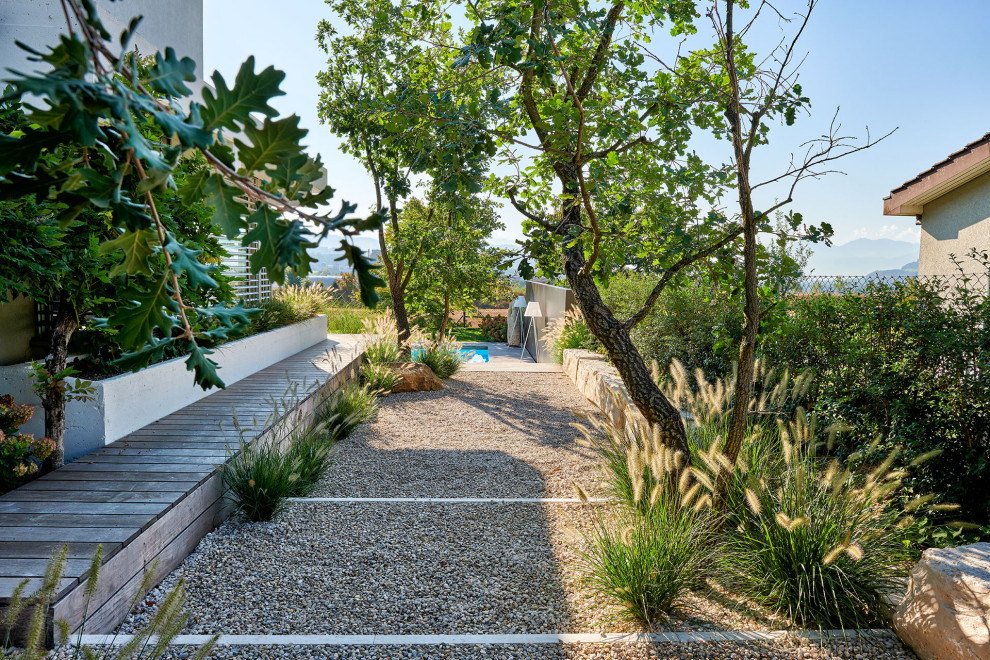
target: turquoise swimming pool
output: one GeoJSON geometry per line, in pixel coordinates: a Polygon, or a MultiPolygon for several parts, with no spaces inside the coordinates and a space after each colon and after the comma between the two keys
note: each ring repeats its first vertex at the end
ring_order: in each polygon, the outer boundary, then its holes
{"type": "MultiPolygon", "coordinates": [[[[468,345],[464,345],[459,351],[464,358],[465,363],[485,363],[489,362],[489,348],[487,345],[473,344],[468,345]]],[[[412,357],[415,359],[422,349],[418,348],[412,348],[412,357]]]]}

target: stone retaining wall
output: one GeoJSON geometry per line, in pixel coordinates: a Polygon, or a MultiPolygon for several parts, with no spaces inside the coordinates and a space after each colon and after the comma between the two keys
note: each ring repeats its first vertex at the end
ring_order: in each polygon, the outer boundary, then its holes
{"type": "Polygon", "coordinates": [[[646,424],[646,420],[630,398],[616,368],[607,362],[606,356],[591,351],[580,349],[565,349],[563,353],[563,369],[583,394],[598,407],[616,428],[629,428],[646,424]]]}

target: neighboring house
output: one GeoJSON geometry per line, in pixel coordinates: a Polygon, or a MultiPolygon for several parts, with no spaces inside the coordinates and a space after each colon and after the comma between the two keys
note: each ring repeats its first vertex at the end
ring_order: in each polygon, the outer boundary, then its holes
{"type": "Polygon", "coordinates": [[[982,137],[892,191],[884,200],[884,215],[915,216],[921,228],[921,239],[918,272],[919,276],[952,274],[958,272],[951,255],[964,262],[964,271],[972,273],[983,269],[965,256],[974,248],[990,251],[990,132],[982,137]]]}

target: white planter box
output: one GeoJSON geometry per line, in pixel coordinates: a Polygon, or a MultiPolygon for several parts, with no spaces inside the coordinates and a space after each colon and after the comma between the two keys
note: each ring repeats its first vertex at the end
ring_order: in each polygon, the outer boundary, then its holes
{"type": "MultiPolygon", "coordinates": [[[[92,401],[71,401],[67,404],[65,446],[66,460],[76,458],[117,440],[163,417],[210,395],[218,390],[203,390],[193,382],[193,375],[186,369],[185,356],[154,365],[136,373],[128,373],[93,382],[95,393],[92,401]]],[[[228,343],[218,348],[210,357],[218,363],[220,378],[229,385],[327,339],[327,318],[321,315],[302,322],[228,343]]],[[[38,397],[30,389],[28,363],[0,367],[0,394],[11,393],[18,403],[28,403],[38,406],[34,417],[22,430],[40,437],[44,429],[43,414],[38,397]]]]}

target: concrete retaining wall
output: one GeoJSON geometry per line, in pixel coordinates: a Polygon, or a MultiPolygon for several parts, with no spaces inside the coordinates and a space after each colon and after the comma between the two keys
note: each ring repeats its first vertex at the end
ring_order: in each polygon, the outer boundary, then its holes
{"type": "MultiPolygon", "coordinates": [[[[211,394],[214,390],[203,390],[193,382],[192,374],[186,369],[185,356],[154,365],[135,373],[126,373],[93,383],[95,393],[92,401],[71,401],[67,404],[65,447],[67,461],[95,450],[211,394]]],[[[222,345],[210,357],[220,365],[219,376],[229,385],[325,340],[327,336],[327,321],[325,316],[318,316],[305,321],[222,345]]],[[[38,406],[35,417],[22,428],[24,432],[42,436],[44,431],[44,421],[39,399],[30,388],[29,363],[0,367],[0,394],[11,393],[17,402],[38,406]]]]}

